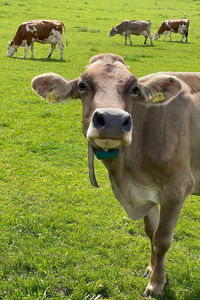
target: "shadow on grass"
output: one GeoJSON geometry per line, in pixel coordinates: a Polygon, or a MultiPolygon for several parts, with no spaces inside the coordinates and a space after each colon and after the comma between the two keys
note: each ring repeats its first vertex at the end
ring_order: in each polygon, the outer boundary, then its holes
{"type": "Polygon", "coordinates": [[[60,62],[62,63],[69,62],[69,60],[66,61],[65,59],[60,59],[44,58],[26,58],[24,59],[20,57],[11,57],[11,59],[21,60],[28,61],[33,61],[48,62],[60,62]]]}
{"type": "MultiPolygon", "coordinates": [[[[164,289],[165,294],[162,296],[154,296],[153,299],[160,300],[170,300],[179,299],[176,293],[173,289],[170,288],[170,285],[166,285],[164,289]]],[[[180,299],[189,300],[199,300],[200,298],[200,288],[197,289],[189,293],[186,292],[183,297],[180,297],[180,299]]]]}
{"type": "Polygon", "coordinates": [[[134,44],[134,42],[131,46],[130,44],[127,45],[119,43],[116,43],[117,46],[131,47],[135,48],[133,47],[141,48],[146,49],[144,48],[150,49],[154,49],[159,50],[157,49],[163,50],[167,50],[167,51],[169,50],[161,47],[158,48],[156,44],[154,42],[153,46],[150,44],[134,44]]]}
{"type": "Polygon", "coordinates": [[[191,299],[195,300],[199,300],[200,298],[200,288],[197,289],[192,292],[185,295],[184,300],[191,300],[191,299]]]}
{"type": "Polygon", "coordinates": [[[163,41],[163,43],[167,43],[171,44],[169,43],[173,44],[177,43],[175,44],[189,45],[193,44],[195,43],[188,42],[174,41],[163,41]]]}

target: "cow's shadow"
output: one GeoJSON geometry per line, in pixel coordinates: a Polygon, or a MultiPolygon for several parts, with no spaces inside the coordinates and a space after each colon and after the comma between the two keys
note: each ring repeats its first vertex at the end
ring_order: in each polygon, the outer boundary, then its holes
{"type": "MultiPolygon", "coordinates": [[[[154,296],[153,299],[158,300],[173,300],[177,298],[177,297],[176,293],[172,287],[170,287],[170,284],[167,284],[164,289],[165,294],[162,296],[154,296]]],[[[198,296],[199,298],[200,292],[200,288],[199,288],[195,289],[195,290],[191,292],[185,293],[184,298],[184,300],[199,299],[198,296]]]]}
{"type": "MultiPolygon", "coordinates": [[[[130,47],[145,48],[156,48],[161,45],[159,44],[161,43],[157,44],[157,42],[153,41],[153,46],[150,44],[135,44],[133,43],[132,45],[128,44],[127,45],[123,44],[117,43],[118,46],[130,47]]],[[[188,42],[172,41],[160,41],[164,43],[178,44],[187,45],[191,45],[195,43],[188,42]]],[[[168,49],[164,49],[162,50],[166,50],[168,49]]]]}
{"type": "Polygon", "coordinates": [[[13,59],[18,60],[29,61],[33,61],[48,62],[56,62],[65,63],[71,61],[69,60],[62,59],[46,58],[25,58],[25,59],[21,57],[10,57],[13,59]]]}
{"type": "Polygon", "coordinates": [[[178,44],[187,45],[191,45],[195,43],[187,42],[183,41],[185,42],[177,41],[172,41],[168,40],[166,41],[162,41],[163,43],[167,43],[171,44],[169,43],[174,44],[178,44]]]}
{"type": "MultiPolygon", "coordinates": [[[[149,49],[158,49],[158,48],[160,45],[159,46],[155,44],[157,43],[153,43],[153,47],[151,44],[135,44],[133,43],[132,45],[128,44],[127,45],[118,43],[115,45],[122,46],[125,48],[128,47],[132,48],[136,47],[134,48],[141,48],[146,49],[144,48],[149,49]]],[[[159,48],[163,50],[167,50],[169,49],[159,48]]]]}

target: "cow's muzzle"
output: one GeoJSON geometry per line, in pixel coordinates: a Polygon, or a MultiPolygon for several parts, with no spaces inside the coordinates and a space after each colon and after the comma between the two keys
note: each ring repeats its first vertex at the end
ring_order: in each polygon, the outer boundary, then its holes
{"type": "Polygon", "coordinates": [[[112,108],[104,108],[100,109],[96,109],[92,117],[87,133],[87,138],[89,142],[94,148],[99,149],[106,151],[119,148],[122,145],[129,145],[132,140],[132,120],[131,115],[127,112],[120,109],[112,108]]]}

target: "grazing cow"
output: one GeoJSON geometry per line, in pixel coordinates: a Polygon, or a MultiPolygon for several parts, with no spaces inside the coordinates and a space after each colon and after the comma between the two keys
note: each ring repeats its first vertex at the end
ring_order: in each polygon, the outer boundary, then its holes
{"type": "MultiPolygon", "coordinates": [[[[68,80],[54,73],[48,73],[37,76],[32,80],[32,87],[41,97],[59,102],[70,97],[81,98],[83,107],[83,133],[88,140],[89,158],[89,164],[92,171],[93,165],[93,151],[103,162],[108,171],[110,180],[115,197],[119,200],[129,216],[134,220],[144,217],[144,229],[151,242],[151,253],[150,262],[144,276],[150,275],[150,279],[145,291],[145,296],[151,296],[163,294],[164,287],[166,283],[165,264],[166,255],[171,243],[175,226],[185,199],[191,194],[200,195],[200,73],[162,72],[153,74],[137,79],[127,68],[122,58],[116,55],[107,53],[98,55],[92,58],[89,65],[79,78],[68,80]]],[[[92,184],[97,185],[94,175],[91,171],[93,177],[92,184]]]]}
{"type": "Polygon", "coordinates": [[[49,59],[55,49],[57,43],[60,49],[60,59],[64,58],[63,57],[63,53],[62,32],[63,27],[64,29],[66,45],[68,44],[67,40],[65,27],[63,23],[59,21],[53,20],[32,20],[24,23],[22,23],[19,27],[12,41],[8,44],[7,53],[7,57],[12,57],[15,52],[16,52],[18,47],[20,46],[24,47],[24,53],[22,58],[25,58],[30,45],[31,51],[31,58],[33,58],[33,46],[34,42],[45,44],[50,43],[51,45],[51,50],[48,56],[49,59]]]}
{"type": "Polygon", "coordinates": [[[168,20],[164,21],[160,27],[156,33],[155,31],[154,40],[156,40],[161,36],[159,35],[164,34],[164,36],[163,40],[164,42],[168,33],[169,33],[170,39],[170,41],[172,41],[171,37],[171,33],[178,33],[182,34],[181,42],[182,42],[185,35],[186,39],[185,42],[187,42],[189,25],[189,20],[187,19],[179,19],[175,20],[168,20]]]}
{"type": "Polygon", "coordinates": [[[127,20],[125,21],[124,21],[120,24],[118,26],[114,27],[111,29],[109,37],[111,37],[117,34],[119,34],[123,36],[125,36],[125,45],[127,45],[127,37],[129,38],[130,42],[131,46],[132,45],[131,34],[136,35],[144,35],[145,39],[144,43],[145,45],[148,38],[149,37],[151,41],[151,45],[153,46],[152,40],[151,29],[151,24],[150,20],[145,21],[131,20],[127,20]]]}

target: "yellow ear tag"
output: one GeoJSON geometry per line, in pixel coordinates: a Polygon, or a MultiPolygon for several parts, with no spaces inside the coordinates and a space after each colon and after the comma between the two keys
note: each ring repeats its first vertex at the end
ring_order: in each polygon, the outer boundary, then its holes
{"type": "Polygon", "coordinates": [[[46,101],[50,102],[51,103],[55,103],[59,102],[59,94],[54,90],[53,90],[47,94],[46,97],[46,101]]]}
{"type": "Polygon", "coordinates": [[[152,103],[155,103],[165,100],[165,97],[163,93],[159,92],[157,92],[157,94],[153,97],[151,99],[152,103]]]}

